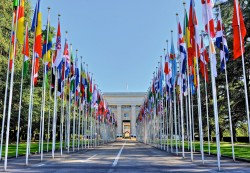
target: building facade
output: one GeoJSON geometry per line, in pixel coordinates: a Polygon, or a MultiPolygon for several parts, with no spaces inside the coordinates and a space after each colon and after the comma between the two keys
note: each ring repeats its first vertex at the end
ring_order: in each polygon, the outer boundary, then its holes
{"type": "Polygon", "coordinates": [[[125,137],[123,138],[130,137],[136,137],[136,120],[138,113],[139,115],[140,108],[144,100],[145,94],[147,93],[141,92],[108,92],[103,94],[104,98],[107,102],[109,106],[114,114],[117,121],[117,130],[116,135],[119,139],[119,137],[125,137]]]}

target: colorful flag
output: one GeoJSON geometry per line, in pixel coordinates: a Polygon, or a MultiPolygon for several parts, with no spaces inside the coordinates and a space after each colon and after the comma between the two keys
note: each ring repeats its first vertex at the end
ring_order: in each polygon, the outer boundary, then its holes
{"type": "Polygon", "coordinates": [[[171,72],[172,70],[171,83],[173,87],[175,84],[177,73],[177,63],[175,53],[173,38],[173,36],[171,33],[171,43],[170,56],[171,70],[172,68],[171,72]]]}
{"type": "Polygon", "coordinates": [[[220,55],[221,67],[221,71],[224,71],[225,69],[225,61],[226,63],[229,59],[229,53],[227,43],[227,41],[225,37],[224,32],[222,21],[221,14],[219,10],[219,14],[217,24],[216,41],[216,45],[219,50],[220,48],[220,55]]]}
{"type": "Polygon", "coordinates": [[[54,67],[60,68],[61,70],[62,66],[62,61],[61,46],[61,36],[60,25],[60,21],[58,18],[58,27],[57,31],[56,46],[56,55],[54,63],[54,67]]]}
{"type": "Polygon", "coordinates": [[[19,8],[18,11],[18,17],[17,32],[17,39],[21,45],[22,43],[23,45],[24,39],[24,32],[25,28],[24,23],[24,6],[25,0],[20,0],[20,4],[18,8],[19,8]]]}
{"type": "Polygon", "coordinates": [[[208,54],[206,48],[204,46],[203,38],[201,35],[201,47],[200,62],[200,71],[203,77],[206,81],[207,83],[208,81],[208,73],[207,64],[209,60],[208,54]]]}
{"type": "Polygon", "coordinates": [[[23,74],[24,78],[26,76],[28,72],[29,60],[29,44],[28,31],[28,27],[26,27],[25,38],[25,40],[22,53],[23,53],[24,57],[23,64],[23,74]]]}
{"type": "Polygon", "coordinates": [[[182,32],[181,25],[179,22],[178,27],[179,38],[178,44],[180,52],[180,63],[181,61],[180,72],[183,74],[185,74],[186,70],[187,60],[186,49],[186,45],[184,41],[183,35],[182,32]]]}
{"type": "Polygon", "coordinates": [[[201,0],[202,6],[202,16],[203,22],[205,26],[205,30],[208,34],[210,30],[210,37],[213,38],[215,37],[215,31],[213,15],[212,9],[213,11],[214,4],[213,0],[201,0]]]}
{"type": "Polygon", "coordinates": [[[94,83],[94,88],[92,96],[92,102],[91,106],[92,108],[96,107],[97,103],[97,91],[96,86],[94,83]]]}
{"type": "Polygon", "coordinates": [[[70,71],[70,59],[68,45],[67,39],[65,39],[65,42],[63,55],[65,63],[65,77],[66,79],[69,75],[70,71]]]}
{"type": "Polygon", "coordinates": [[[234,55],[234,60],[238,58],[242,55],[242,51],[244,54],[244,39],[247,33],[242,13],[238,0],[234,0],[234,10],[232,24],[234,37],[233,35],[234,40],[233,43],[234,51],[233,49],[234,55]]]}
{"type": "Polygon", "coordinates": [[[79,99],[80,85],[79,87],[80,81],[80,73],[78,65],[79,61],[78,63],[78,58],[76,55],[75,62],[75,89],[76,91],[75,92],[78,100],[79,99]]]}
{"type": "MultiPolygon", "coordinates": [[[[196,42],[195,38],[196,32],[197,20],[194,7],[194,1],[192,0],[190,0],[190,4],[189,17],[189,22],[188,24],[190,32],[190,41],[191,47],[188,48],[188,51],[189,61],[193,61],[196,55],[196,42]]],[[[189,64],[191,64],[190,62],[189,64]]]]}
{"type": "Polygon", "coordinates": [[[188,66],[193,66],[193,60],[192,55],[193,57],[193,51],[191,43],[190,34],[189,24],[188,15],[186,10],[185,8],[184,24],[184,30],[183,28],[184,34],[183,32],[187,48],[188,54],[188,66]]]}
{"type": "Polygon", "coordinates": [[[50,26],[49,17],[48,19],[46,29],[46,31],[44,35],[44,42],[42,52],[43,61],[45,64],[49,64],[47,63],[51,62],[51,54],[52,44],[53,34],[50,30],[50,26]]]}
{"type": "Polygon", "coordinates": [[[172,77],[171,67],[169,55],[168,50],[167,51],[167,52],[165,56],[165,65],[164,69],[165,75],[166,84],[170,89],[171,87],[171,75],[172,77]]]}
{"type": "Polygon", "coordinates": [[[38,81],[37,82],[38,78],[39,64],[39,57],[42,57],[42,13],[40,11],[40,0],[38,0],[36,6],[32,24],[32,26],[31,30],[36,32],[35,35],[35,44],[34,48],[35,56],[35,62],[33,78],[34,78],[34,85],[36,85],[38,81]]]}

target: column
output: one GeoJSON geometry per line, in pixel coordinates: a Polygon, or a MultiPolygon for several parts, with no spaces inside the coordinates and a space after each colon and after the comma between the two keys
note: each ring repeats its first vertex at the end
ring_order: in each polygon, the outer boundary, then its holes
{"type": "Polygon", "coordinates": [[[121,105],[117,105],[117,137],[122,137],[122,117],[121,112],[122,114],[121,109],[121,105]]]}
{"type": "Polygon", "coordinates": [[[131,105],[131,136],[136,136],[136,126],[135,128],[136,122],[136,106],[135,105],[131,105]]]}

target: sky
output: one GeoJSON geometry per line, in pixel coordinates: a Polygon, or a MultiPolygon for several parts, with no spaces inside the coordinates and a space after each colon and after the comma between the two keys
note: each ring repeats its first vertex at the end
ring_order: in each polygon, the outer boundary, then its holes
{"type": "MultiPolygon", "coordinates": [[[[179,17],[182,25],[184,11],[183,0],[41,0],[41,9],[43,16],[43,28],[45,28],[48,14],[48,5],[51,9],[50,14],[51,25],[57,28],[58,13],[62,16],[60,18],[62,37],[62,46],[64,46],[65,35],[65,31],[68,31],[68,41],[73,45],[74,55],[77,48],[78,50],[78,57],[82,56],[84,62],[88,63],[89,71],[93,74],[93,78],[99,89],[103,92],[146,92],[150,84],[154,72],[166,47],[166,40],[171,40],[171,30],[174,30],[174,40],[176,43],[177,37],[177,28],[176,13],[179,13],[179,17]]],[[[201,24],[201,4],[200,0],[195,0],[198,20],[201,24]]],[[[189,9],[190,0],[186,0],[186,8],[189,9]]],[[[33,8],[37,0],[32,0],[33,8]]]]}

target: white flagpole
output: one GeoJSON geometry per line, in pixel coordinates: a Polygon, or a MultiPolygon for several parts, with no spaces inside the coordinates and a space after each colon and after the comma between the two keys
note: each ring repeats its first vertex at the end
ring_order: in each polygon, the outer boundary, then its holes
{"type": "MultiPolygon", "coordinates": [[[[64,119],[64,105],[65,93],[64,95],[65,91],[64,92],[65,87],[66,83],[67,85],[65,76],[66,70],[66,59],[67,58],[63,57],[64,61],[64,72],[63,81],[60,82],[62,82],[61,85],[62,98],[61,101],[61,113],[60,128],[60,154],[62,157],[63,153],[63,143],[62,145],[63,141],[63,135],[64,131],[63,124],[64,126],[64,121],[67,122],[64,119]]],[[[67,30],[66,33],[65,38],[66,40],[65,45],[67,42],[67,32],[68,34],[67,30]]],[[[65,128],[66,130],[66,125],[65,128]]],[[[66,132],[65,133],[66,135],[66,132]]],[[[65,139],[66,141],[66,138],[65,139]]]]}
{"type": "MultiPolygon", "coordinates": [[[[179,107],[181,108],[179,108],[181,112],[180,113],[180,118],[179,123],[181,119],[181,128],[182,144],[182,157],[185,158],[185,154],[184,141],[184,123],[183,108],[183,91],[182,93],[183,87],[183,76],[181,71],[180,69],[182,68],[179,68],[180,86],[180,102],[179,107]]],[[[181,67],[181,55],[180,48],[178,48],[179,52],[179,67],[181,67]]],[[[178,28],[179,22],[178,13],[176,14],[177,20],[177,30],[178,32],[178,28]]],[[[179,34],[181,33],[178,33],[178,40],[179,38],[179,34]]],[[[180,129],[179,132],[180,134],[180,129]]]]}
{"type": "Polygon", "coordinates": [[[248,122],[248,129],[249,143],[250,141],[250,125],[249,108],[248,95],[247,86],[248,88],[246,80],[245,68],[244,55],[243,46],[245,45],[242,45],[242,41],[243,41],[242,39],[240,22],[239,13],[239,6],[238,8],[239,3],[238,0],[235,0],[236,6],[237,16],[238,26],[240,27],[238,27],[240,38],[241,54],[242,60],[243,76],[244,86],[245,98],[246,106],[246,110],[248,122]]]}
{"type": "MultiPolygon", "coordinates": [[[[68,120],[67,124],[68,122],[67,129],[67,135],[68,133],[67,138],[67,153],[69,153],[70,145],[70,141],[71,135],[70,130],[71,132],[70,128],[71,124],[70,119],[71,121],[71,88],[70,90],[71,84],[71,78],[69,81],[69,93],[68,108],[68,112],[69,110],[68,115],[68,120]]],[[[70,44],[70,54],[71,54],[72,50],[72,44],[70,44]]],[[[71,67],[71,57],[68,59],[70,60],[69,65],[70,63],[70,69],[71,67]]],[[[72,55],[70,55],[68,55],[70,56],[72,55]]]]}
{"type": "MultiPolygon", "coordinates": [[[[28,165],[28,159],[30,152],[30,146],[31,130],[32,117],[33,103],[33,94],[34,88],[33,90],[34,86],[34,69],[36,56],[35,53],[35,43],[36,37],[34,36],[33,46],[32,63],[31,77],[30,86],[30,98],[29,109],[28,118],[27,135],[26,152],[26,165],[28,165]]],[[[35,23],[37,22],[37,18],[35,18],[35,23]]],[[[36,33],[36,29],[37,29],[35,25],[35,32],[33,33],[36,33]]],[[[37,3],[36,6],[38,5],[37,3]]]]}
{"type": "MultiPolygon", "coordinates": [[[[223,35],[222,36],[223,55],[223,59],[225,67],[225,73],[226,85],[227,97],[228,107],[228,111],[230,126],[230,133],[231,139],[232,151],[232,155],[234,162],[235,160],[234,145],[233,132],[232,125],[231,110],[230,102],[229,87],[228,83],[227,70],[227,63],[225,57],[224,43],[223,39],[224,35],[224,31],[222,30],[223,35]]],[[[219,15],[221,15],[221,10],[219,5],[218,9],[219,7],[219,15]]],[[[221,19],[221,25],[223,22],[221,17],[221,19]]],[[[223,28],[222,25],[221,28],[223,28]]]]}
{"type": "MultiPolygon", "coordinates": [[[[16,148],[16,159],[18,156],[18,150],[19,142],[20,126],[20,120],[21,114],[22,100],[22,96],[23,84],[23,80],[24,66],[25,56],[24,54],[22,69],[21,79],[20,92],[19,108],[18,119],[17,137],[16,148]]],[[[24,44],[24,51],[25,53],[26,46],[27,42],[26,44],[26,34],[25,35],[24,44]]],[[[24,32],[27,33],[28,29],[28,23],[26,23],[26,32],[24,32]]]]}
{"type": "MultiPolygon", "coordinates": [[[[212,87],[214,107],[215,126],[216,134],[216,138],[217,154],[218,170],[220,171],[220,141],[219,126],[218,113],[217,98],[216,83],[214,74],[212,69],[214,64],[213,65],[212,56],[212,52],[210,42],[211,37],[210,34],[210,23],[208,22],[208,27],[209,43],[209,53],[210,59],[211,71],[212,87]]],[[[205,1],[206,9],[207,11],[207,0],[205,1]]],[[[208,16],[205,17],[207,17],[207,21],[208,20],[208,16]]],[[[208,10],[207,13],[208,15],[208,10]]]]}
{"type": "MultiPolygon", "coordinates": [[[[175,131],[175,148],[176,146],[175,151],[177,156],[178,154],[178,149],[177,134],[177,112],[176,107],[177,109],[176,100],[176,93],[175,89],[176,91],[175,83],[173,84],[173,88],[174,102],[174,117],[175,131]]],[[[173,31],[171,31],[171,37],[173,40],[173,31]]]]}
{"type": "MultiPolygon", "coordinates": [[[[12,104],[13,89],[14,73],[15,56],[17,55],[15,55],[16,49],[16,33],[15,31],[14,40],[14,46],[12,62],[11,76],[10,81],[10,93],[8,107],[8,112],[7,123],[6,136],[5,153],[4,167],[4,171],[6,171],[7,167],[8,148],[9,143],[9,139],[10,123],[11,112],[12,104]]],[[[16,20],[16,24],[15,28],[17,28],[17,22],[19,10],[19,3],[18,1],[17,13],[16,20]]]]}
{"type": "MultiPolygon", "coordinates": [[[[73,107],[74,105],[73,116],[73,143],[72,141],[73,149],[73,153],[75,150],[75,134],[76,126],[75,128],[76,122],[76,114],[75,116],[76,112],[75,114],[76,110],[76,105],[75,107],[76,99],[76,91],[73,92],[75,92],[74,96],[74,100],[73,107]]],[[[75,85],[74,89],[76,90],[76,77],[75,80],[74,85],[75,85]]],[[[77,54],[78,50],[76,48],[76,57],[77,59],[77,54]]],[[[76,67],[76,64],[75,65],[76,67]]]]}
{"type": "Polygon", "coordinates": [[[4,127],[6,114],[7,98],[8,93],[9,77],[9,73],[10,61],[11,51],[12,47],[11,49],[12,43],[11,44],[12,40],[12,30],[13,32],[15,25],[14,27],[15,16],[15,12],[13,12],[12,23],[12,28],[10,36],[10,42],[9,46],[10,46],[9,50],[8,65],[6,76],[5,94],[4,102],[4,106],[2,120],[1,137],[0,154],[0,160],[2,160],[2,149],[3,143],[4,131],[4,127]]]}
{"type": "MultiPolygon", "coordinates": [[[[81,94],[80,96],[81,91],[80,89],[78,94],[79,96],[79,103],[78,110],[79,108],[78,113],[78,152],[80,148],[80,132],[81,118],[81,94]]],[[[82,56],[79,58],[81,58],[79,72],[79,78],[81,78],[81,68],[82,60],[82,56]]],[[[79,83],[78,86],[79,88],[81,85],[81,83],[79,83]]],[[[82,81],[80,80],[79,80],[80,82],[82,81]]]]}
{"type": "Polygon", "coordinates": [[[85,128],[84,133],[84,138],[85,150],[87,146],[87,139],[86,141],[87,137],[87,123],[88,125],[87,120],[87,91],[85,86],[84,85],[85,89],[85,94],[86,100],[84,109],[85,121],[85,125],[84,130],[85,128]]]}
{"type": "MultiPolygon", "coordinates": [[[[41,162],[43,159],[43,148],[44,140],[43,142],[44,136],[44,122],[45,110],[46,94],[46,75],[47,71],[46,64],[44,61],[44,66],[43,83],[43,88],[42,105],[42,118],[41,116],[42,121],[41,132],[40,131],[41,135],[41,162]]],[[[46,55],[46,59],[47,61],[48,52],[47,54],[48,49],[47,51],[48,37],[50,35],[48,35],[50,31],[49,27],[50,13],[49,14],[50,10],[50,7],[48,7],[48,18],[47,23],[48,29],[47,27],[46,43],[46,52],[45,57],[46,55]]]]}
{"type": "MultiPolygon", "coordinates": [[[[204,150],[203,146],[204,148],[203,141],[203,134],[202,117],[201,104],[201,100],[200,83],[199,67],[198,64],[198,56],[197,45],[198,43],[196,39],[195,37],[195,51],[196,55],[195,60],[196,58],[196,66],[197,82],[197,94],[198,108],[198,112],[199,128],[200,144],[200,150],[202,158],[202,162],[204,165],[204,150]]],[[[196,37],[197,32],[198,34],[197,28],[195,28],[195,36],[193,36],[196,37]]]]}
{"type": "MultiPolygon", "coordinates": [[[[49,147],[50,133],[50,129],[51,119],[50,121],[51,115],[51,98],[52,100],[51,92],[51,88],[50,86],[49,95],[49,108],[47,109],[49,109],[48,124],[47,140],[47,153],[49,151],[49,147]]],[[[53,72],[53,67],[51,67],[51,75],[53,72]]],[[[51,60],[52,65],[53,64],[53,60],[51,60]]],[[[53,58],[53,53],[52,56],[53,58]]]]}
{"type": "MultiPolygon", "coordinates": [[[[208,107],[208,103],[207,88],[207,84],[206,77],[207,79],[206,73],[206,69],[205,71],[206,65],[205,63],[204,73],[205,77],[204,75],[205,80],[204,78],[205,89],[205,93],[206,107],[206,112],[207,126],[208,140],[208,153],[210,156],[210,135],[209,120],[209,116],[208,107]]],[[[203,35],[201,35],[201,36],[203,40],[203,35]]],[[[203,45],[202,45],[203,47],[205,46],[203,45]]],[[[205,57],[204,58],[205,60],[205,57]]]]}
{"type": "MultiPolygon", "coordinates": [[[[185,102],[186,112],[185,116],[186,114],[186,119],[185,117],[186,121],[186,130],[187,138],[188,142],[187,140],[188,147],[188,150],[190,150],[190,145],[189,130],[189,123],[188,116],[189,118],[188,113],[188,97],[186,94],[185,98],[185,102]]],[[[186,90],[187,93],[187,88],[186,90]]],[[[187,84],[187,82],[185,83],[187,84]]],[[[187,85],[185,86],[187,87],[187,85]]]]}
{"type": "Polygon", "coordinates": [[[54,95],[54,105],[53,120],[53,129],[52,133],[53,131],[52,136],[53,134],[52,141],[52,158],[54,158],[55,147],[56,137],[56,129],[57,113],[57,89],[58,83],[57,79],[58,81],[58,76],[56,75],[58,75],[57,71],[58,73],[57,67],[54,67],[55,77],[54,95]]]}
{"type": "MultiPolygon", "coordinates": [[[[190,88],[190,84],[189,71],[190,73],[189,69],[188,58],[189,60],[188,54],[187,52],[187,90],[188,94],[187,92],[188,100],[188,109],[189,125],[189,132],[190,148],[190,153],[192,163],[193,161],[193,143],[192,128],[192,124],[195,125],[192,123],[192,119],[191,104],[191,100],[192,94],[190,88]]],[[[186,14],[186,10],[185,5],[186,3],[185,2],[183,3],[184,7],[184,14],[186,14]]],[[[186,27],[186,23],[184,24],[186,27]]],[[[185,23],[186,21],[184,18],[185,23]]],[[[187,40],[186,41],[187,43],[187,40]]],[[[188,48],[188,45],[187,46],[188,48]]]]}

